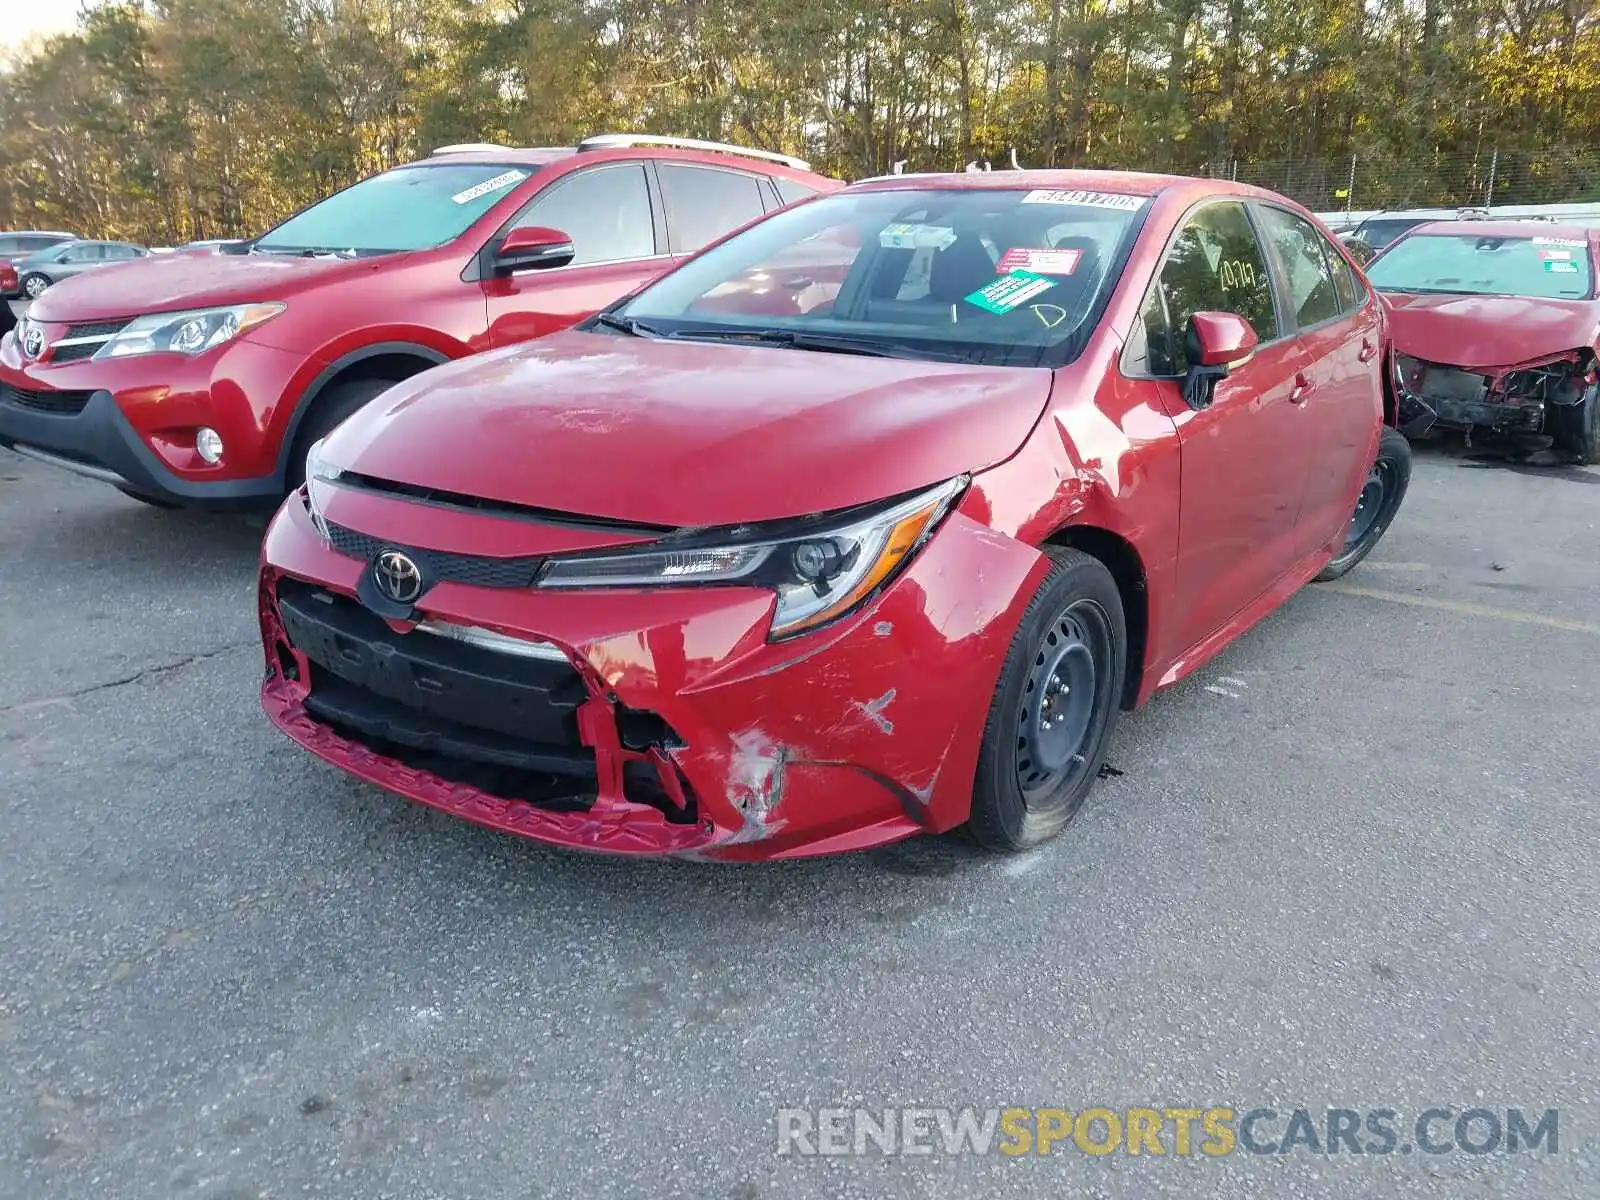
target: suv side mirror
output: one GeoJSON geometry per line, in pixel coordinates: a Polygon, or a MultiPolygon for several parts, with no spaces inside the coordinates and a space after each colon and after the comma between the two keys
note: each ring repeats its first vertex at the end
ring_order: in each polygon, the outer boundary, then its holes
{"type": "Polygon", "coordinates": [[[574,258],[575,250],[570,236],[560,230],[536,226],[525,226],[510,231],[494,254],[493,270],[496,275],[505,275],[520,271],[552,268],[567,265],[574,258]]]}
{"type": "Polygon", "coordinates": [[[1191,316],[1185,334],[1186,355],[1189,366],[1182,383],[1182,394],[1189,407],[1197,411],[1209,407],[1212,402],[1216,383],[1249,359],[1259,341],[1251,325],[1237,314],[1226,312],[1198,312],[1191,316]]]}

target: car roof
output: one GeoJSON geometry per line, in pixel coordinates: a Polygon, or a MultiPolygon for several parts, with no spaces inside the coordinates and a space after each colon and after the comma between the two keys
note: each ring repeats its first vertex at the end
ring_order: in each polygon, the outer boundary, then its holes
{"type": "Polygon", "coordinates": [[[717,164],[768,175],[818,176],[813,172],[731,151],[661,145],[639,144],[628,146],[490,148],[477,146],[457,150],[446,149],[404,165],[507,165],[544,166],[576,157],[601,162],[619,159],[634,160],[644,158],[717,164]]]}
{"type": "Polygon", "coordinates": [[[1103,191],[1140,196],[1155,196],[1168,191],[1181,191],[1196,196],[1216,195],[1291,203],[1287,198],[1263,188],[1229,180],[1142,172],[1084,169],[1010,169],[979,172],[975,171],[878,176],[849,185],[849,190],[1032,190],[1037,189],[1103,191]]]}
{"type": "Polygon", "coordinates": [[[1435,234],[1513,238],[1554,237],[1591,243],[1600,242],[1600,229],[1527,220],[1504,219],[1500,220],[1460,220],[1430,221],[1410,231],[1411,236],[1435,234]]]}
{"type": "Polygon", "coordinates": [[[58,230],[44,230],[20,229],[18,230],[0,230],[0,236],[56,237],[65,240],[76,240],[79,235],[58,230]]]}

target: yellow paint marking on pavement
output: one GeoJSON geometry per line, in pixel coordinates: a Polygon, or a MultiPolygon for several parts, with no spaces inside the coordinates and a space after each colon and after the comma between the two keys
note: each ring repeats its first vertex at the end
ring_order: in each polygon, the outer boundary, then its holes
{"type": "Polygon", "coordinates": [[[1465,602],[1419,595],[1412,595],[1340,583],[1327,583],[1319,589],[1357,597],[1383,601],[1458,615],[1494,619],[1595,636],[1600,636],[1600,625],[1556,616],[1505,609],[1465,602]]]}

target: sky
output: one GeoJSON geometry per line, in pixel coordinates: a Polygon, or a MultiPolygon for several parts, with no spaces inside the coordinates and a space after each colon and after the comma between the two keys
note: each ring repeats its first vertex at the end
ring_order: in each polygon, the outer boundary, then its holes
{"type": "Polygon", "coordinates": [[[63,32],[74,27],[82,0],[0,0],[0,51],[11,49],[35,35],[46,35],[63,32]]]}

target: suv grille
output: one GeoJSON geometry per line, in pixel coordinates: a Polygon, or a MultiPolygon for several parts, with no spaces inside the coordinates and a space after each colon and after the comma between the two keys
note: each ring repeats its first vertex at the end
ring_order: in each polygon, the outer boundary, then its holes
{"type": "Polygon", "coordinates": [[[327,526],[330,541],[336,550],[350,557],[369,561],[381,551],[391,549],[402,550],[416,562],[428,578],[437,582],[448,581],[490,588],[514,589],[531,587],[543,561],[541,557],[499,558],[467,555],[414,548],[381,539],[329,522],[327,526]]]}
{"type": "Polygon", "coordinates": [[[93,393],[89,391],[37,390],[20,389],[7,384],[0,384],[0,403],[9,403],[16,406],[44,412],[67,415],[76,415],[84,409],[93,393]]]}
{"type": "Polygon", "coordinates": [[[64,336],[67,340],[86,337],[108,337],[119,332],[131,322],[128,318],[108,321],[70,324],[64,336]]]}

